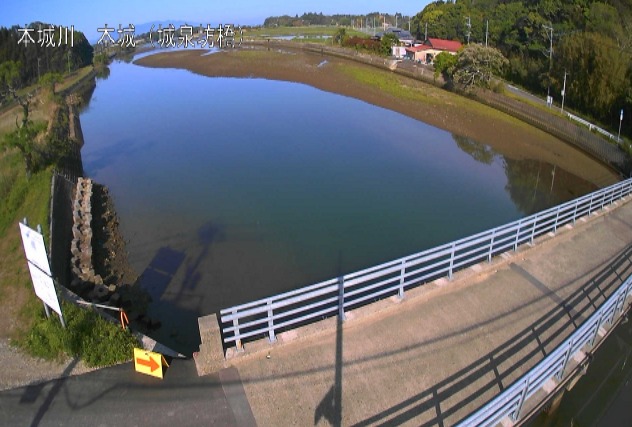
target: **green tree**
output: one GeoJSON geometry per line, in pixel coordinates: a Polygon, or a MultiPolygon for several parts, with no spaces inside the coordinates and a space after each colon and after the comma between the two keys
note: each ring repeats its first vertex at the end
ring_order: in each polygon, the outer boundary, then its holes
{"type": "Polygon", "coordinates": [[[453,80],[464,89],[468,90],[474,87],[482,87],[489,88],[492,77],[500,73],[508,64],[507,60],[498,49],[479,45],[469,45],[462,50],[458,55],[457,61],[454,67],[453,80]]]}
{"type": "Polygon", "coordinates": [[[5,61],[0,64],[0,101],[7,99],[14,99],[21,82],[20,75],[21,63],[14,61],[5,61]]]}
{"type": "Polygon", "coordinates": [[[451,54],[447,52],[440,52],[434,59],[434,75],[436,79],[440,74],[447,80],[451,78],[457,61],[457,56],[451,54]]]}
{"type": "Polygon", "coordinates": [[[570,77],[567,81],[567,99],[570,104],[586,111],[590,111],[594,116],[600,119],[608,118],[612,109],[619,111],[615,103],[620,100],[630,87],[630,82],[628,77],[632,55],[614,45],[610,39],[600,34],[592,33],[576,33],[563,39],[558,50],[560,58],[554,71],[555,75],[562,76],[565,70],[570,73],[570,77]]]}
{"type": "Polygon", "coordinates": [[[63,81],[62,74],[53,72],[48,72],[41,77],[40,82],[41,85],[50,91],[51,94],[55,95],[55,85],[63,81]]]}
{"type": "Polygon", "coordinates": [[[380,41],[380,53],[385,56],[390,56],[392,53],[392,47],[399,43],[399,39],[393,33],[388,33],[383,35],[380,41]]]}
{"type": "Polygon", "coordinates": [[[341,28],[337,29],[333,37],[333,43],[338,43],[336,44],[342,45],[346,37],[347,37],[345,28],[341,28]]]}

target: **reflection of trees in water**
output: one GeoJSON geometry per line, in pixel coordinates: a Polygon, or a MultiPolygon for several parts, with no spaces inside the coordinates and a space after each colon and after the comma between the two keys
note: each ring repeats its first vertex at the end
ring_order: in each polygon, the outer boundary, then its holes
{"type": "Polygon", "coordinates": [[[79,114],[84,111],[88,107],[94,92],[96,88],[96,80],[93,78],[88,80],[85,84],[83,84],[74,91],[74,94],[78,97],[79,101],[78,106],[77,105],[79,114]]]}
{"type": "Polygon", "coordinates": [[[110,74],[110,68],[106,65],[102,65],[104,66],[99,66],[95,68],[96,70],[96,75],[97,79],[102,80],[106,80],[109,78],[110,74]]]}
{"type": "Polygon", "coordinates": [[[505,158],[505,170],[508,180],[506,189],[517,208],[526,215],[534,213],[568,201],[581,196],[597,189],[596,186],[556,166],[545,162],[534,160],[517,160],[505,158]]]}
{"type": "Polygon", "coordinates": [[[506,176],[508,181],[505,187],[516,207],[526,216],[581,196],[597,189],[596,186],[554,165],[538,160],[519,160],[508,158],[496,152],[490,147],[466,137],[452,134],[458,147],[477,161],[485,164],[490,165],[496,156],[502,157],[506,176]]]}
{"type": "Polygon", "coordinates": [[[468,154],[477,161],[488,165],[493,162],[494,158],[497,154],[492,148],[484,144],[479,143],[467,137],[462,136],[453,134],[452,135],[458,147],[463,151],[468,154]]]}

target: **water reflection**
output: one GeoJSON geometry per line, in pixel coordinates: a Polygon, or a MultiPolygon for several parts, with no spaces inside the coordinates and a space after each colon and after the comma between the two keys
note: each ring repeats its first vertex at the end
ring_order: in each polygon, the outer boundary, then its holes
{"type": "Polygon", "coordinates": [[[551,164],[538,160],[523,159],[517,160],[498,153],[487,145],[478,142],[470,138],[452,134],[457,146],[475,160],[486,165],[490,165],[496,160],[501,159],[507,179],[505,188],[516,207],[526,216],[562,203],[597,189],[595,185],[551,164]]]}

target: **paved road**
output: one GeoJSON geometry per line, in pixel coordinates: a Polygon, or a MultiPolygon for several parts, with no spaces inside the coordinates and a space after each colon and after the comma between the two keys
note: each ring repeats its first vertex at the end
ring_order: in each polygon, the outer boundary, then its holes
{"type": "Polygon", "coordinates": [[[173,360],[163,380],[136,373],[131,363],[104,369],[86,374],[64,378],[40,384],[0,392],[0,425],[7,426],[169,426],[242,426],[255,425],[241,386],[237,371],[233,369],[227,369],[210,376],[198,377],[194,362],[190,360],[173,360]]]}

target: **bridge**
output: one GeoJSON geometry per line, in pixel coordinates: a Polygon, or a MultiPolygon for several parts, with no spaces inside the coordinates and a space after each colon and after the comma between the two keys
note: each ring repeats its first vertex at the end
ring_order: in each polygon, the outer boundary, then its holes
{"type": "Polygon", "coordinates": [[[245,423],[254,419],[260,425],[517,425],[571,387],[588,365],[592,354],[629,310],[632,292],[632,180],[627,180],[530,217],[410,256],[281,295],[223,310],[219,319],[214,315],[199,319],[202,342],[196,361],[200,375],[225,367],[220,375],[248,400],[234,415],[245,423]]]}

